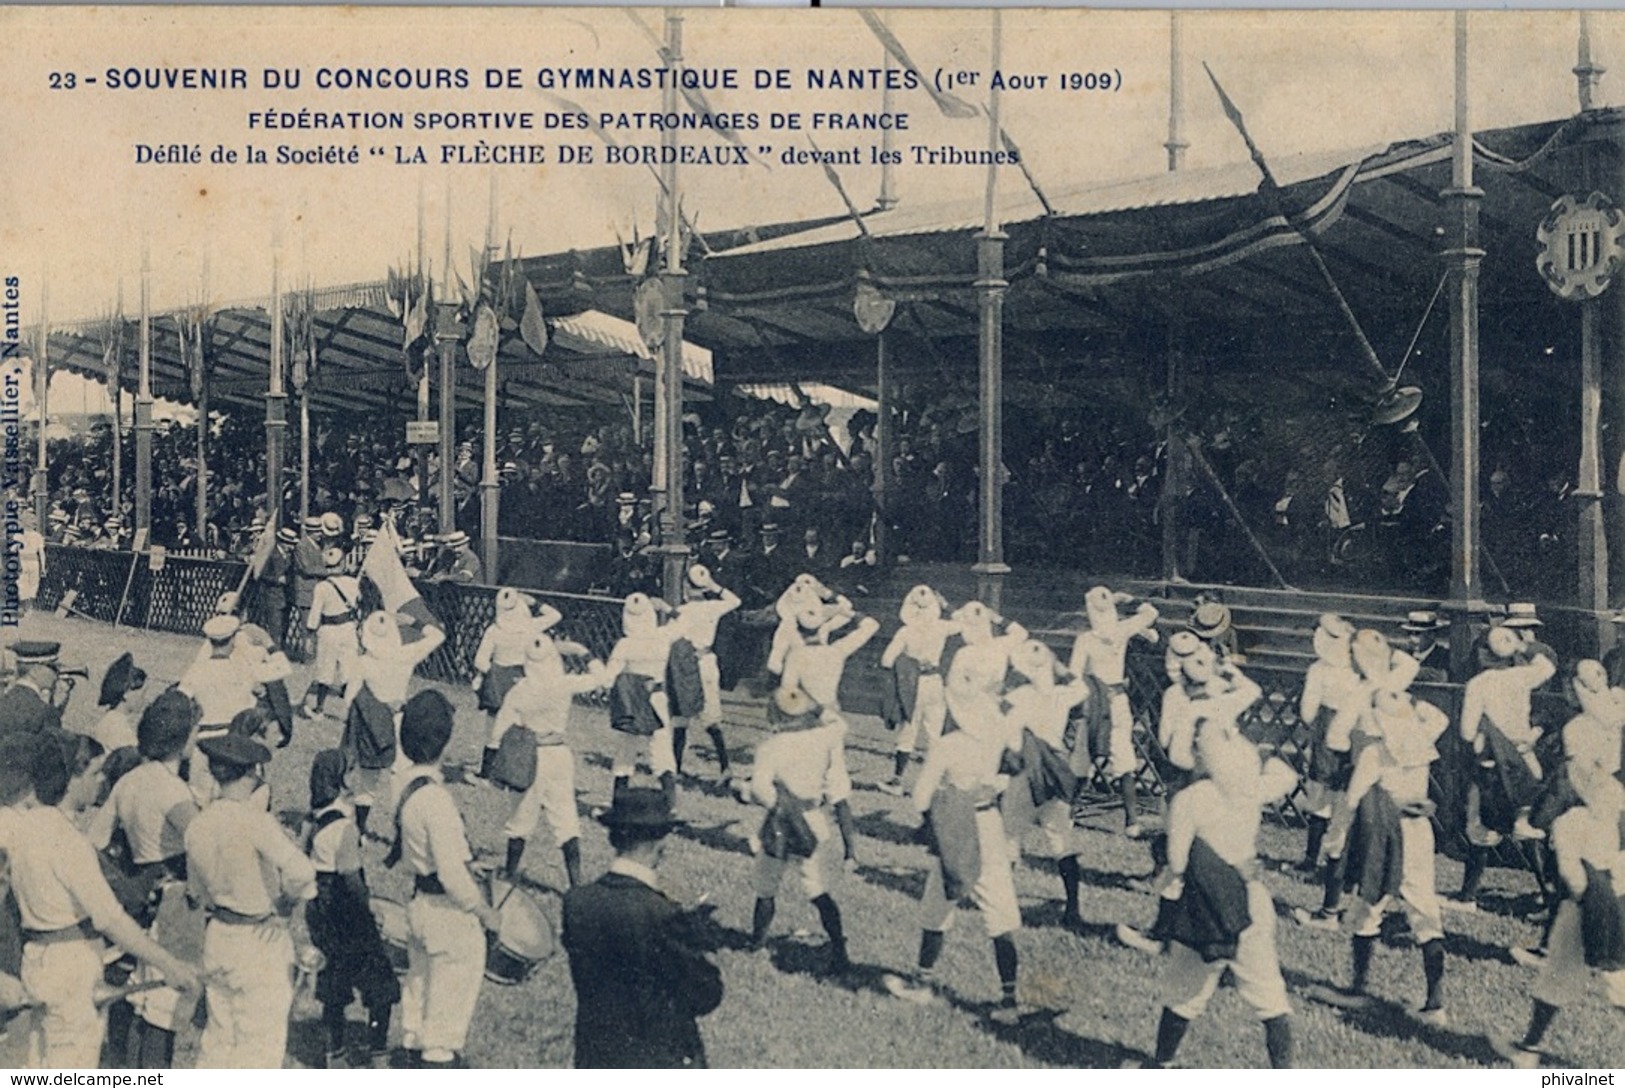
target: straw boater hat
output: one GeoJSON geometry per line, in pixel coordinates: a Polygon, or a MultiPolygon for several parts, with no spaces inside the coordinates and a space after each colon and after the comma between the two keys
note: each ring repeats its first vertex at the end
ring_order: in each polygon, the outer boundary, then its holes
{"type": "Polygon", "coordinates": [[[1525,628],[1543,626],[1543,622],[1537,617],[1535,604],[1526,602],[1515,602],[1507,606],[1506,617],[1503,621],[1502,626],[1516,628],[1525,628]]]}
{"type": "Polygon", "coordinates": [[[448,547],[457,548],[468,544],[470,539],[467,533],[461,530],[456,530],[443,536],[442,543],[448,547]]]}
{"type": "Polygon", "coordinates": [[[304,518],[302,524],[304,531],[308,534],[319,534],[322,530],[322,518],[318,515],[311,515],[304,518]]]}
{"type": "Polygon", "coordinates": [[[1425,633],[1441,629],[1449,625],[1433,610],[1417,610],[1408,612],[1401,629],[1408,632],[1425,633]]]}
{"type": "Polygon", "coordinates": [[[216,615],[237,614],[240,602],[240,595],[234,591],[224,591],[217,597],[214,611],[216,615]]]}
{"type": "Polygon", "coordinates": [[[330,537],[337,537],[342,535],[344,530],[344,523],[342,517],[334,512],[329,512],[322,515],[320,519],[320,528],[322,535],[330,537]]]}
{"type": "Polygon", "coordinates": [[[1189,630],[1202,639],[1211,639],[1223,634],[1231,628],[1232,618],[1229,608],[1221,602],[1207,601],[1197,607],[1192,614],[1188,624],[1189,630]]]}
{"type": "Polygon", "coordinates": [[[278,529],[276,537],[279,542],[290,544],[297,544],[299,539],[297,531],[290,527],[285,526],[278,529]]]}

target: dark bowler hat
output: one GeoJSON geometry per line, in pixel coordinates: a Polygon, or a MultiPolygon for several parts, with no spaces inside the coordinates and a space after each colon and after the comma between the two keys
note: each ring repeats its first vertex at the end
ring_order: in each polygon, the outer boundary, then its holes
{"type": "Polygon", "coordinates": [[[610,809],[599,818],[602,823],[609,828],[631,828],[655,831],[669,831],[682,823],[675,816],[665,792],[661,789],[628,787],[616,791],[610,809]]]}
{"type": "Polygon", "coordinates": [[[13,651],[18,666],[35,665],[43,665],[56,666],[62,645],[56,641],[36,640],[18,641],[14,646],[13,651]]]}
{"type": "Polygon", "coordinates": [[[211,761],[246,767],[253,767],[270,761],[271,753],[265,746],[239,733],[232,732],[221,736],[208,738],[198,742],[198,747],[211,761]]]}

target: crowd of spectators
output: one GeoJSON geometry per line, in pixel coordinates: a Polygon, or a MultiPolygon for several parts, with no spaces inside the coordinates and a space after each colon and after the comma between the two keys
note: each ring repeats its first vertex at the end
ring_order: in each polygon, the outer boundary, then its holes
{"type": "MultiPolygon", "coordinates": [[[[1269,584],[1262,553],[1296,586],[1347,585],[1435,593],[1448,573],[1448,493],[1412,431],[1390,428],[1359,444],[1273,432],[1254,417],[1217,409],[1195,422],[1180,419],[1172,430],[1141,404],[1107,399],[1085,413],[1070,405],[1010,405],[1006,416],[1006,536],[1008,557],[1017,564],[1152,575],[1162,570],[1166,517],[1178,575],[1193,581],[1269,584]]],[[[723,395],[685,418],[686,520],[696,542],[725,533],[743,555],[760,550],[764,525],[828,569],[873,552],[878,524],[875,415],[863,409],[829,427],[827,412],[723,395]]],[[[506,413],[496,449],[502,493],[500,536],[608,545],[630,567],[652,542],[649,491],[654,458],[647,432],[639,444],[623,412],[506,413]]],[[[975,404],[966,397],[912,390],[899,401],[884,488],[891,555],[918,561],[969,562],[975,555],[978,455],[975,404]]],[[[480,434],[464,429],[454,463],[456,526],[436,526],[433,494],[419,502],[418,474],[438,480],[437,450],[418,455],[404,441],[404,418],[358,414],[321,420],[312,432],[309,510],[337,513],[350,523],[394,507],[406,534],[479,530],[480,434]]],[[[266,510],[263,425],[243,414],[215,414],[206,443],[209,474],[207,522],[200,534],[196,517],[197,429],[180,423],[162,424],[153,437],[153,542],[174,549],[243,554],[251,550],[266,510]]],[[[1512,447],[1498,453],[1484,479],[1484,546],[1514,591],[1559,597],[1570,583],[1576,519],[1570,478],[1555,459],[1512,447]]],[[[112,432],[102,423],[83,435],[50,443],[48,480],[53,508],[47,538],[98,547],[128,547],[133,510],[133,438],[124,433],[122,503],[112,504],[112,432]]],[[[282,504],[288,517],[299,511],[299,436],[290,428],[282,504]]]]}

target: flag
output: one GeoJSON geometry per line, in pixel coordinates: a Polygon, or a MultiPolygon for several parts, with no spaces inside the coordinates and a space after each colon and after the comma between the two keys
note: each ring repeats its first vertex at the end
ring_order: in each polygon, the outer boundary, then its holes
{"type": "Polygon", "coordinates": [[[578,114],[586,118],[587,126],[592,133],[609,147],[619,147],[618,142],[596,121],[591,113],[576,102],[555,93],[544,91],[542,95],[567,112],[578,114]]]}
{"type": "Polygon", "coordinates": [[[275,546],[277,527],[277,511],[273,508],[257,540],[249,561],[249,572],[253,578],[258,579],[262,574],[275,546]]]}
{"type": "Polygon", "coordinates": [[[534,289],[527,280],[524,285],[525,301],[524,308],[519,327],[522,340],[540,357],[549,343],[541,303],[534,289]]]}
{"type": "MultiPolygon", "coordinates": [[[[867,237],[869,233],[868,227],[851,199],[833,166],[828,161],[823,161],[823,157],[820,153],[820,164],[827,179],[841,197],[851,217],[858,227],[861,234],[867,237]]],[[[809,135],[808,141],[815,153],[819,153],[820,149],[809,135]]]]}
{"type": "Polygon", "coordinates": [[[1262,174],[1266,186],[1272,191],[1278,188],[1276,181],[1261,152],[1247,130],[1242,114],[1227,94],[1210,67],[1204,62],[1203,66],[1219,97],[1222,110],[1243,139],[1251,157],[1262,174]]]}
{"type": "Polygon", "coordinates": [[[403,325],[403,349],[410,349],[413,344],[423,336],[427,323],[428,290],[420,290],[415,301],[406,313],[403,325]]]}
{"type": "Polygon", "coordinates": [[[411,599],[419,595],[400,559],[401,543],[392,521],[386,519],[380,527],[359,572],[361,578],[371,580],[378,589],[385,611],[396,612],[411,599]]]}
{"type": "Polygon", "coordinates": [[[859,9],[859,14],[890,56],[905,70],[913,73],[919,85],[933,100],[944,115],[957,119],[969,119],[979,116],[978,108],[951,94],[937,90],[931,80],[920,70],[899,41],[879,18],[869,10],[859,9]]]}

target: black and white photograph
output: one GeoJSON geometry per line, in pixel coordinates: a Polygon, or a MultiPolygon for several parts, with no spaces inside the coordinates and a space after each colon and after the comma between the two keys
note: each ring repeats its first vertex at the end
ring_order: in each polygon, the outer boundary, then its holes
{"type": "Polygon", "coordinates": [[[234,7],[0,7],[0,1069],[158,1073],[171,1070],[859,1069],[1518,1069],[1560,1085],[1609,1085],[1625,1057],[1625,282],[1625,14],[1603,11],[234,7]]]}

